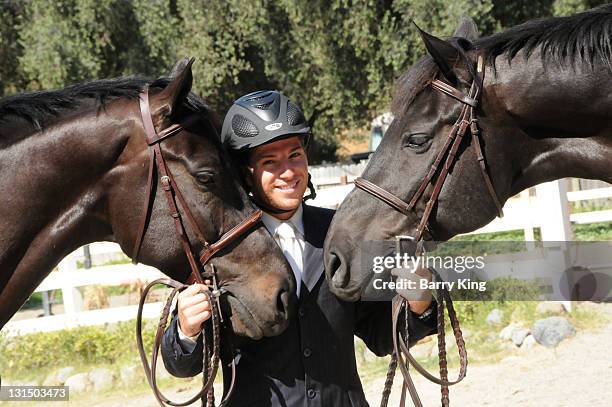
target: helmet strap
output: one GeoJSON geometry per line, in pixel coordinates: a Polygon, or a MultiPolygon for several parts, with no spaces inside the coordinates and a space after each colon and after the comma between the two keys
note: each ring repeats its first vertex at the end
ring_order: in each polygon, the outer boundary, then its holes
{"type": "Polygon", "coordinates": [[[264,211],[269,213],[278,214],[287,213],[293,211],[293,209],[291,210],[285,210],[274,208],[271,207],[263,203],[258,200],[251,194],[249,194],[249,197],[254,204],[264,211]]]}
{"type": "Polygon", "coordinates": [[[303,202],[310,199],[315,199],[316,197],[316,191],[313,184],[311,180],[311,175],[309,172],[308,177],[308,182],[309,194],[307,195],[303,198],[303,202]]]}

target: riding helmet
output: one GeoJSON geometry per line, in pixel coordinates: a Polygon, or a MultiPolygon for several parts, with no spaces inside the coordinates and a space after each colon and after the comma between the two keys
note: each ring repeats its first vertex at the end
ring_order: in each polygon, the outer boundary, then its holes
{"type": "Polygon", "coordinates": [[[277,91],[257,91],[241,97],[234,102],[225,117],[222,129],[221,142],[232,150],[245,151],[277,139],[297,135],[305,136],[304,145],[307,145],[310,134],[310,130],[303,113],[299,106],[290,101],[286,96],[277,91]]]}

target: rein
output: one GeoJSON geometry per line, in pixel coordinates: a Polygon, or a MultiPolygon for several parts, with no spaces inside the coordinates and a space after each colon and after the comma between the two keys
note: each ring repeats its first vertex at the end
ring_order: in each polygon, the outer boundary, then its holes
{"type": "MultiPolygon", "coordinates": [[[[424,252],[424,233],[429,230],[429,220],[445,181],[457,158],[457,152],[466,132],[470,130],[472,143],[486,187],[497,209],[499,217],[503,217],[503,210],[488,173],[480,141],[480,131],[474,110],[478,105],[484,79],[484,59],[479,55],[477,65],[476,74],[467,95],[450,85],[437,79],[430,82],[433,88],[461,102],[463,107],[441,150],[437,155],[427,174],[408,203],[402,199],[373,183],[360,177],[355,180],[355,186],[372,195],[406,216],[413,212],[417,203],[434,177],[438,174],[433,186],[433,190],[415,232],[415,236],[396,236],[397,249],[400,253],[402,240],[411,240],[416,242],[416,255],[424,252]]],[[[408,369],[410,364],[427,379],[441,386],[441,402],[443,407],[448,407],[450,403],[448,386],[458,383],[465,377],[467,369],[467,354],[462,334],[449,292],[446,288],[436,288],[439,368],[440,377],[434,376],[419,364],[410,353],[408,346],[409,332],[408,328],[411,324],[412,318],[408,301],[397,294],[393,300],[392,325],[393,349],[381,402],[381,407],[387,406],[397,365],[399,364],[404,380],[401,393],[400,406],[405,406],[407,389],[415,407],[423,407],[408,369]],[[448,311],[449,318],[456,342],[460,359],[460,368],[458,378],[452,382],[448,380],[445,339],[445,304],[448,311]],[[402,311],[404,315],[404,329],[401,333],[399,322],[402,311]]],[[[430,268],[431,273],[436,281],[441,281],[441,277],[435,270],[430,268]]]]}
{"type": "MultiPolygon", "coordinates": [[[[215,242],[211,244],[207,242],[179,189],[164,159],[161,148],[162,141],[181,132],[184,128],[179,124],[174,124],[158,133],[154,127],[150,111],[148,87],[140,93],[140,109],[147,143],[150,153],[148,174],[145,198],[139,230],[132,253],[132,262],[136,264],[150,215],[153,193],[153,178],[156,169],[177,234],[189,263],[191,272],[186,284],[167,278],[160,278],[149,283],[143,291],[139,304],[136,325],[136,333],[138,349],[147,379],[160,406],[184,406],[189,405],[200,399],[203,406],[215,407],[213,386],[218,368],[220,356],[220,333],[223,320],[220,307],[220,296],[227,292],[218,286],[217,277],[214,265],[210,264],[210,271],[206,272],[206,266],[212,257],[246,232],[259,222],[262,214],[261,209],[256,211],[224,234],[215,242]],[[161,342],[173,301],[176,294],[194,283],[204,284],[204,278],[210,278],[213,283],[213,291],[202,291],[211,305],[211,318],[202,325],[203,350],[203,382],[201,390],[190,399],[184,402],[173,402],[163,395],[157,386],[156,377],[156,368],[161,342]],[[150,366],[145,352],[142,337],[142,313],[146,298],[151,288],[158,283],[173,288],[163,309],[154,340],[152,355],[150,366]],[[192,251],[190,242],[178,209],[177,200],[187,219],[193,232],[203,248],[199,256],[199,264],[192,251]]],[[[227,393],[219,406],[223,406],[231,395],[234,387],[236,372],[235,363],[232,357],[231,369],[232,373],[231,383],[227,393]]]]}

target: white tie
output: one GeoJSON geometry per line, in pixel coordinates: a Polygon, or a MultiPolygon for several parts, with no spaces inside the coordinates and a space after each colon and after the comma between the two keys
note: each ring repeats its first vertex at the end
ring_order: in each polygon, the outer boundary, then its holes
{"type": "Polygon", "coordinates": [[[302,248],[295,235],[295,231],[290,222],[282,222],[276,230],[276,236],[279,244],[294,273],[296,284],[296,293],[299,297],[301,285],[301,277],[303,269],[303,263],[302,248]]]}

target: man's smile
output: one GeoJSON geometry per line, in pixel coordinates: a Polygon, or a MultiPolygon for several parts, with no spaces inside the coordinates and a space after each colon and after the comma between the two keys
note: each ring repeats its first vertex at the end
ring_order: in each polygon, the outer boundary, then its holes
{"type": "Polygon", "coordinates": [[[289,183],[283,185],[279,185],[275,186],[275,189],[278,190],[285,192],[293,192],[301,180],[297,179],[289,183]]]}

